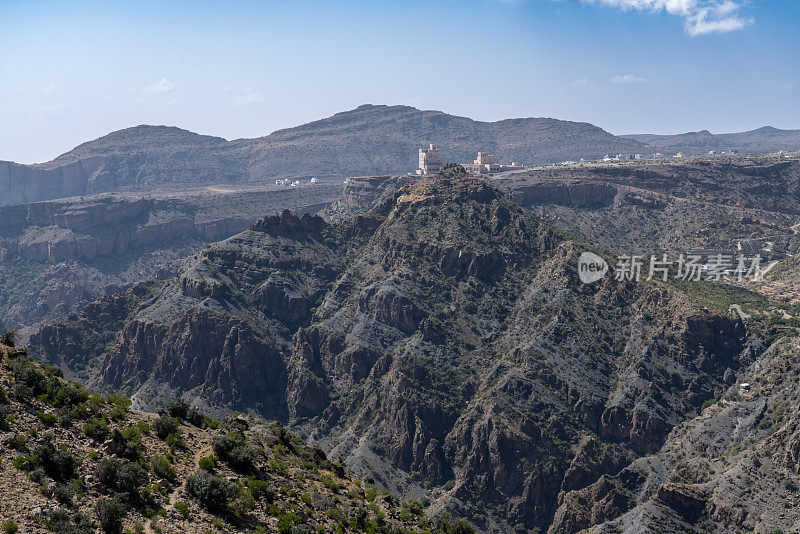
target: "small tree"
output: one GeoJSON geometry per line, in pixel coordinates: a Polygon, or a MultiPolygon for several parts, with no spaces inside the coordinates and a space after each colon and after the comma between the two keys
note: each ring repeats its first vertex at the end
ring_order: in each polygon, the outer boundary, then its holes
{"type": "Polygon", "coordinates": [[[179,418],[171,417],[163,413],[153,424],[153,427],[158,437],[164,439],[178,431],[180,426],[179,418]]]}
{"type": "Polygon", "coordinates": [[[99,501],[94,508],[102,530],[106,534],[119,534],[122,530],[122,523],[127,511],[125,505],[117,499],[105,499],[99,501]]]}
{"type": "Polygon", "coordinates": [[[9,347],[15,347],[15,342],[18,335],[16,331],[12,329],[6,329],[0,338],[0,343],[9,347]]]}
{"type": "Polygon", "coordinates": [[[187,493],[198,501],[208,510],[214,512],[220,512],[226,510],[230,500],[234,498],[238,493],[238,487],[233,483],[204,471],[200,471],[191,476],[187,479],[186,486],[187,493]]]}

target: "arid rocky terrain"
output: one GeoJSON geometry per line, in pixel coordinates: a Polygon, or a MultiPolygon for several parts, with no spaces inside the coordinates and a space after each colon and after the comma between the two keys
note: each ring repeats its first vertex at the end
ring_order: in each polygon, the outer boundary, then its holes
{"type": "Polygon", "coordinates": [[[159,414],[129,410],[130,400],[120,395],[102,397],[62,378],[58,369],[31,362],[24,350],[0,343],[0,448],[3,460],[0,464],[0,521],[5,532],[56,533],[132,532],[199,533],[231,530],[254,532],[359,532],[468,534],[474,530],[465,521],[440,517],[435,521],[424,515],[421,501],[399,502],[396,497],[377,488],[371,480],[351,477],[338,461],[330,461],[320,449],[307,447],[278,423],[264,424],[245,417],[229,417],[220,424],[177,400],[159,414]]]}
{"type": "Polygon", "coordinates": [[[483,179],[468,176],[456,165],[430,178],[402,174],[431,123],[454,134],[454,158],[472,159],[468,130],[498,153],[534,156],[551,145],[513,142],[542,127],[543,142],[554,143],[551,128],[579,128],[596,147],[606,132],[571,122],[487,123],[401,107],[368,106],[262,139],[259,146],[157,127],[117,132],[34,169],[49,178],[71,166],[99,165],[74,197],[0,207],[0,326],[17,328],[32,357],[54,366],[38,367],[20,350],[5,346],[3,374],[9,426],[3,438],[4,508],[32,531],[83,532],[101,526],[96,503],[118,501],[126,506],[124,526],[132,531],[265,531],[468,532],[471,527],[442,518],[462,516],[482,532],[788,532],[798,529],[795,424],[796,340],[800,299],[797,267],[800,164],[781,155],[542,166],[483,179]],[[604,280],[585,286],[575,270],[580,253],[593,250],[613,267],[617,253],[676,254],[693,250],[762,253],[770,271],[761,280],[735,285],[705,282],[604,280]],[[209,506],[188,478],[224,435],[231,445],[253,445],[258,455],[252,471],[241,472],[232,455],[211,470],[231,485],[225,510],[209,506]],[[300,169],[303,157],[320,162],[394,121],[416,132],[380,160],[300,169]],[[140,473],[134,493],[112,480],[99,483],[96,462],[140,473]],[[65,385],[61,375],[105,396],[120,392],[131,398],[80,395],[75,411],[56,398],[65,385]],[[154,429],[172,416],[152,414],[171,406],[185,406],[178,428],[182,445],[154,429]],[[77,452],[70,478],[44,467],[61,444],[77,452]],[[107,439],[115,430],[143,447],[136,459],[107,439]],[[175,467],[176,483],[155,474],[156,456],[175,467]],[[268,184],[274,176],[306,177],[299,188],[268,184]],[[89,421],[111,433],[99,442],[85,432],[89,421]],[[355,168],[384,173],[344,179],[355,168]],[[274,149],[292,164],[278,169],[274,149]]]}
{"type": "Polygon", "coordinates": [[[312,185],[307,180],[301,187],[274,187],[255,190],[204,191],[193,194],[160,196],[124,195],[97,195],[89,197],[0,207],[0,328],[16,328],[25,338],[40,323],[69,315],[96,298],[144,280],[172,275],[180,260],[202,248],[204,244],[228,237],[245,229],[267,212],[289,208],[299,213],[315,213],[340,196],[341,181],[321,181],[312,185]]]}
{"type": "MultiPolygon", "coordinates": [[[[624,473],[668,449],[681,431],[711,415],[739,386],[785,346],[794,309],[747,290],[719,284],[617,281],[610,277],[588,287],[577,280],[577,256],[588,248],[611,259],[611,251],[569,235],[514,201],[529,190],[500,181],[510,194],[452,168],[439,176],[409,183],[403,178],[349,180],[342,201],[324,210],[328,219],[288,212],[264,218],[242,233],[207,247],[182,263],[175,276],[138,285],[90,304],[80,314],[44,327],[31,337],[30,351],[94,388],[129,393],[138,409],[154,409],[181,395],[210,414],[238,410],[279,422],[382,487],[405,498],[424,498],[429,513],[447,512],[469,518],[480,530],[574,532],[586,528],[615,529],[644,507],[684,507],[667,468],[649,486],[633,486],[624,473]],[[749,313],[747,321],[728,311],[734,302],[749,313]],[[608,495],[600,509],[590,504],[608,495]]],[[[541,198],[571,199],[571,213],[608,208],[608,199],[570,177],[566,195],[549,193],[541,198]]],[[[583,177],[592,188],[614,188],[613,201],[628,192],[624,173],[615,180],[583,177]]],[[[752,511],[751,525],[789,527],[792,517],[752,511]]],[[[695,187],[690,197],[703,198],[703,182],[673,180],[672,202],[679,204],[680,190],[695,187]]],[[[699,516],[708,513],[709,499],[692,503],[699,516]]],[[[719,205],[744,204],[745,196],[720,200],[719,205]]],[[[549,180],[513,177],[533,187],[549,180]]],[[[788,204],[769,212],[776,218],[792,207],[788,204]]]]}

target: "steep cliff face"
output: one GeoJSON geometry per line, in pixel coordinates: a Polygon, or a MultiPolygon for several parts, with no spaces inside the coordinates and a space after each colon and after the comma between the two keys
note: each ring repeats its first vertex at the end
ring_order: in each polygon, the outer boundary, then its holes
{"type": "Polygon", "coordinates": [[[655,454],[638,459],[615,475],[606,476],[585,488],[568,493],[563,499],[550,532],[575,532],[583,528],[593,532],[645,531],[658,530],[665,532],[773,532],[794,530],[800,519],[795,503],[798,486],[798,431],[797,394],[798,344],[794,336],[779,340],[741,371],[740,380],[730,386],[722,398],[704,409],[700,415],[685,422],[675,428],[662,448],[655,454]]]}
{"type": "MultiPolygon", "coordinates": [[[[77,316],[45,328],[31,338],[31,348],[39,356],[81,373],[94,385],[133,392],[141,406],[156,406],[166,391],[180,391],[218,409],[250,410],[289,422],[304,438],[345,459],[353,469],[369,472],[381,485],[402,493],[427,495],[432,510],[452,510],[471,517],[484,528],[547,528],[567,513],[558,508],[575,493],[616,475],[638,457],[659,451],[672,429],[725,391],[751,341],[742,321],[703,309],[704,300],[667,284],[618,282],[610,277],[587,287],[577,279],[577,258],[584,249],[480,179],[467,178],[455,169],[391,192],[371,211],[334,226],[309,215],[300,218],[288,212],[262,219],[245,232],[209,247],[184,263],[174,279],[134,287],[128,292],[96,302],[77,316]]],[[[607,517],[624,512],[629,503],[606,488],[595,492],[608,497],[607,517]]],[[[578,517],[570,525],[590,523],[578,517]]]]}
{"type": "Polygon", "coordinates": [[[248,228],[265,210],[289,207],[300,213],[320,211],[340,193],[340,184],[321,181],[312,187],[235,192],[183,195],[178,198],[95,195],[81,200],[43,202],[0,207],[0,324],[8,328],[22,328],[24,336],[41,321],[63,317],[103,294],[140,281],[171,275],[180,260],[200,249],[204,243],[226,238],[248,228]]]}
{"type": "Polygon", "coordinates": [[[226,231],[246,228],[251,223],[247,218],[233,216],[222,220],[219,226],[220,234],[210,230],[201,223],[195,223],[196,207],[186,201],[142,199],[130,200],[102,198],[95,200],[70,203],[35,203],[24,206],[11,206],[0,209],[0,216],[4,220],[0,229],[3,257],[7,259],[14,257],[41,262],[56,262],[76,260],[93,263],[103,258],[117,258],[133,254],[140,254],[155,248],[168,248],[202,238],[218,239],[226,236],[226,231]]]}
{"type": "Polygon", "coordinates": [[[74,161],[52,169],[17,164],[12,162],[0,162],[0,205],[19,204],[49,199],[71,197],[94,193],[101,193],[113,190],[116,184],[108,180],[97,179],[104,165],[102,158],[90,157],[85,159],[74,161]]]}

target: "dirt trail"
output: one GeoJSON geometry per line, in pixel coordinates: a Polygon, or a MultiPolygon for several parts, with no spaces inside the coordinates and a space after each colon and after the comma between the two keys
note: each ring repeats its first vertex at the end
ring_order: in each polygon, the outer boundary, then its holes
{"type": "MultiPolygon", "coordinates": [[[[185,436],[185,440],[190,448],[195,449],[191,462],[191,469],[194,470],[202,457],[212,455],[212,450],[211,445],[207,442],[200,444],[201,439],[198,432],[194,432],[192,427],[182,424],[181,428],[185,436]]],[[[175,505],[178,500],[179,495],[183,494],[188,476],[184,477],[180,477],[183,481],[180,485],[171,487],[168,491],[168,506],[171,510],[175,505]]],[[[145,525],[145,533],[157,534],[159,532],[151,527],[151,521],[145,525]]]]}

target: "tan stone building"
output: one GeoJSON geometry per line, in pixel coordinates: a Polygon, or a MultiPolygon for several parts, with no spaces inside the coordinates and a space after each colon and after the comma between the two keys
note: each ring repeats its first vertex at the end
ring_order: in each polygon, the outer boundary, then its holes
{"type": "Polygon", "coordinates": [[[434,144],[430,144],[428,148],[419,150],[419,169],[415,172],[419,175],[434,174],[440,171],[443,165],[442,166],[441,154],[434,144]]]}

